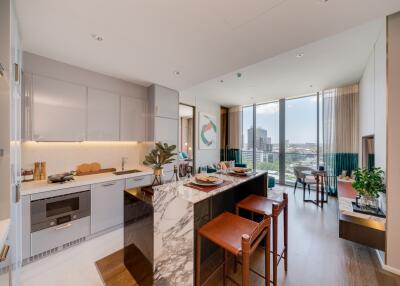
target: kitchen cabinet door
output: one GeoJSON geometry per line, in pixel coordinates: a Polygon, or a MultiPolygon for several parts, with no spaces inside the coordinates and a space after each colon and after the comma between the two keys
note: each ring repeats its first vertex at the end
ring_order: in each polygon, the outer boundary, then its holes
{"type": "Polygon", "coordinates": [[[166,143],[170,145],[172,144],[177,145],[178,143],[178,120],[174,119],[165,118],[159,117],[155,117],[154,120],[154,141],[159,142],[166,143]]]}
{"type": "MultiPolygon", "coordinates": [[[[174,145],[178,146],[178,120],[174,119],[165,118],[159,117],[154,117],[154,141],[157,142],[166,143],[170,145],[174,145]]],[[[175,162],[174,163],[168,164],[164,166],[164,176],[167,181],[171,179],[173,173],[173,169],[175,162]]]]}
{"type": "Polygon", "coordinates": [[[33,75],[33,95],[32,106],[33,110],[32,119],[32,139],[35,141],[84,141],[86,138],[86,122],[87,100],[87,92],[86,87],[37,75],[33,75]]]}
{"type": "Polygon", "coordinates": [[[0,1],[0,71],[6,79],[10,79],[11,71],[10,66],[10,36],[11,38],[10,31],[11,30],[10,23],[11,22],[10,15],[10,5],[11,1],[0,1]]]}
{"type": "Polygon", "coordinates": [[[88,136],[87,140],[92,141],[117,141],[120,139],[119,130],[120,96],[112,93],[96,89],[90,88],[88,90],[88,136]]]}
{"type": "Polygon", "coordinates": [[[125,184],[125,180],[119,180],[117,181],[113,181],[96,184],[92,185],[91,190],[91,234],[93,234],[114,226],[116,226],[123,223],[123,195],[125,184]]]}
{"type": "Polygon", "coordinates": [[[146,124],[147,126],[146,117],[146,112],[147,106],[146,101],[139,99],[128,97],[123,95],[121,98],[121,137],[121,141],[146,141],[146,124]]]}
{"type": "Polygon", "coordinates": [[[179,93],[175,90],[170,89],[162,86],[156,85],[152,85],[150,88],[150,96],[149,101],[151,105],[151,111],[150,113],[154,116],[176,119],[180,118],[179,117],[179,93]]]}

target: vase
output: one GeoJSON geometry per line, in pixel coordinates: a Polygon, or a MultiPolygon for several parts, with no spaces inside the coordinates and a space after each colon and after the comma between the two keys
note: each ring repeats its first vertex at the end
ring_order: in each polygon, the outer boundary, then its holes
{"type": "Polygon", "coordinates": [[[162,168],[154,168],[153,171],[154,176],[153,185],[162,185],[163,183],[164,172],[162,171],[165,170],[161,167],[162,168]]]}
{"type": "Polygon", "coordinates": [[[368,196],[360,196],[359,203],[361,207],[367,208],[374,209],[378,210],[379,208],[379,199],[374,197],[368,196]]]}

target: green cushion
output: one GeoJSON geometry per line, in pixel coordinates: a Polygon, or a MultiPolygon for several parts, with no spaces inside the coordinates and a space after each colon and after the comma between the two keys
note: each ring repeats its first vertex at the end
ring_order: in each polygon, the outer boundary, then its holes
{"type": "Polygon", "coordinates": [[[272,188],[275,187],[275,178],[271,176],[268,176],[268,188],[272,188]]]}
{"type": "Polygon", "coordinates": [[[235,163],[235,167],[246,168],[247,168],[247,164],[235,163]]]}
{"type": "Polygon", "coordinates": [[[213,173],[217,172],[217,169],[209,166],[207,166],[207,173],[213,173]]]}

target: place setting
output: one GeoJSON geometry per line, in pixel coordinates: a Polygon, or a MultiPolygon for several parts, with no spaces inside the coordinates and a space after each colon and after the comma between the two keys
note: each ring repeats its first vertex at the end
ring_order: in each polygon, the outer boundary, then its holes
{"type": "Polygon", "coordinates": [[[228,185],[232,183],[231,181],[225,180],[217,176],[200,173],[191,178],[189,182],[184,184],[184,186],[190,187],[201,191],[208,192],[212,191],[218,188],[228,185]]]}
{"type": "Polygon", "coordinates": [[[247,177],[254,176],[256,173],[257,172],[250,168],[238,167],[234,167],[227,170],[226,175],[230,176],[239,177],[247,177]]]}

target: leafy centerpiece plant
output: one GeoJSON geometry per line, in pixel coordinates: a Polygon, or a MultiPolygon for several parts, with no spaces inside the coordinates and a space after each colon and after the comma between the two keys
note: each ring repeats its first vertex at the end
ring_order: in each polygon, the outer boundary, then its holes
{"type": "Polygon", "coordinates": [[[354,173],[355,177],[355,180],[352,185],[354,189],[356,189],[361,199],[363,206],[374,208],[378,208],[379,206],[378,201],[379,193],[385,191],[384,180],[384,171],[380,168],[373,168],[371,169],[356,169],[354,173]]]}
{"type": "Polygon", "coordinates": [[[155,143],[155,149],[151,150],[149,154],[145,156],[145,161],[144,159],[143,164],[147,166],[151,166],[154,171],[155,178],[153,184],[155,183],[161,184],[161,178],[163,174],[163,166],[170,163],[174,162],[174,158],[172,158],[178,154],[173,152],[176,148],[176,145],[169,145],[165,143],[155,143]]]}

